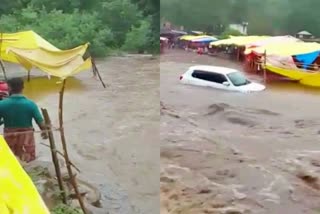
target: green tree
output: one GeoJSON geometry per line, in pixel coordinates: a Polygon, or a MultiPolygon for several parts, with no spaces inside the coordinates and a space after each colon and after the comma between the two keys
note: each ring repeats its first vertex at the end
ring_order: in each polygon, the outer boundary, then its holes
{"type": "Polygon", "coordinates": [[[293,34],[298,32],[299,31],[306,30],[318,36],[320,36],[320,22],[318,9],[320,6],[320,1],[316,0],[292,1],[294,0],[290,1],[290,2],[291,9],[285,21],[285,25],[284,26],[288,32],[293,34]]]}
{"type": "Polygon", "coordinates": [[[117,39],[117,45],[121,46],[125,42],[126,34],[130,31],[131,27],[137,25],[142,18],[142,14],[138,7],[129,0],[105,0],[102,4],[101,10],[99,11],[100,15],[99,16],[103,23],[108,26],[113,30],[114,35],[117,39]]]}
{"type": "Polygon", "coordinates": [[[146,47],[149,42],[148,42],[150,34],[150,24],[149,22],[144,20],[145,21],[141,21],[139,26],[135,27],[134,25],[131,30],[131,31],[127,33],[126,39],[123,46],[123,49],[130,52],[133,51],[138,50],[140,53],[147,49],[146,48],[146,47]]]}
{"type": "Polygon", "coordinates": [[[231,6],[229,10],[229,21],[231,22],[241,24],[239,23],[247,22],[248,20],[249,0],[240,0],[242,1],[233,0],[230,4],[231,6]]]}
{"type": "MultiPolygon", "coordinates": [[[[0,5],[0,31],[5,32],[15,32],[25,30],[32,30],[38,33],[54,45],[62,49],[72,48],[81,44],[88,42],[91,44],[90,49],[93,54],[97,56],[101,56],[105,55],[112,49],[119,49],[127,42],[133,32],[143,29],[147,22],[150,29],[146,30],[147,36],[144,34],[137,34],[136,37],[141,35],[143,39],[137,38],[138,41],[145,40],[143,47],[149,51],[157,51],[159,48],[159,23],[156,22],[159,20],[159,4],[154,0],[140,0],[142,1],[134,0],[56,0],[3,0],[0,5]]],[[[141,46],[136,45],[137,49],[132,51],[140,52],[141,46]]]]}
{"type": "Polygon", "coordinates": [[[320,36],[320,22],[318,12],[320,4],[320,0],[307,0],[303,1],[291,0],[225,0],[221,1],[217,0],[200,0],[196,1],[188,0],[181,1],[177,0],[161,0],[161,17],[165,20],[170,21],[177,25],[183,25],[188,29],[197,29],[205,31],[209,31],[206,29],[211,29],[217,33],[221,33],[221,29],[226,28],[231,23],[243,22],[244,21],[249,23],[248,30],[250,34],[267,34],[271,35],[288,34],[288,33],[293,34],[301,30],[307,30],[316,35],[320,36]],[[217,27],[223,25],[223,28],[217,27]]]}

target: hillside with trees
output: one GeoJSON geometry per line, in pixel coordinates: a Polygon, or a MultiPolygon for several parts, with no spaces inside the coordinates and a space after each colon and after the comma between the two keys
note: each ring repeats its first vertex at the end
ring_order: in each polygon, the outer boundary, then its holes
{"type": "Polygon", "coordinates": [[[159,44],[158,38],[159,32],[159,5],[153,0],[54,0],[2,0],[0,6],[0,32],[15,32],[27,30],[33,30],[60,49],[68,49],[90,41],[92,54],[96,56],[104,56],[115,50],[120,50],[131,52],[158,52],[159,44]]]}
{"type": "Polygon", "coordinates": [[[222,0],[197,0],[199,1],[187,0],[182,1],[176,0],[161,0],[161,16],[162,20],[169,21],[176,25],[183,26],[188,29],[199,30],[220,34],[231,23],[236,23],[249,22],[248,28],[249,34],[267,34],[271,35],[288,34],[294,34],[299,31],[306,30],[317,36],[320,36],[320,24],[318,10],[320,7],[320,0],[306,0],[302,1],[292,0],[222,0]]]}

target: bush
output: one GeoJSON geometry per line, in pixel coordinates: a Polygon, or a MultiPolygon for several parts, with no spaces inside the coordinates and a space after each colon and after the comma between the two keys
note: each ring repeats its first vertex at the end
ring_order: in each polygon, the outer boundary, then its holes
{"type": "Polygon", "coordinates": [[[155,26],[157,22],[151,22],[149,16],[142,13],[138,6],[130,0],[94,0],[90,1],[76,0],[59,0],[55,1],[45,0],[24,0],[24,1],[10,0],[14,3],[19,3],[10,5],[10,12],[0,16],[0,24],[2,32],[14,32],[26,30],[33,30],[58,48],[63,49],[69,49],[88,42],[90,43],[90,51],[93,56],[104,56],[108,54],[113,50],[120,49],[136,52],[143,50],[158,49],[159,35],[156,31],[159,30],[159,25],[155,26]],[[20,3],[24,2],[24,7],[20,3]]]}
{"type": "Polygon", "coordinates": [[[125,41],[127,33],[130,31],[133,26],[137,26],[142,19],[143,19],[142,14],[139,10],[138,7],[129,0],[105,0],[102,4],[101,8],[99,11],[99,16],[98,18],[102,21],[105,26],[109,26],[114,34],[116,39],[116,46],[122,46],[125,41]]]}
{"type": "Polygon", "coordinates": [[[243,34],[237,30],[231,29],[229,28],[227,29],[217,38],[222,39],[227,39],[231,37],[229,36],[243,36],[243,34]]]}
{"type": "Polygon", "coordinates": [[[137,51],[140,53],[146,50],[147,48],[147,44],[149,44],[149,37],[151,33],[150,28],[150,23],[147,21],[141,21],[140,24],[140,26],[136,27],[132,27],[131,31],[127,33],[125,42],[122,48],[123,48],[123,50],[131,52],[137,51]]]}
{"type": "Polygon", "coordinates": [[[96,13],[91,13],[75,11],[70,14],[61,12],[63,11],[54,10],[48,13],[44,9],[38,10],[28,7],[20,12],[10,15],[2,16],[0,20],[0,24],[5,32],[13,32],[25,30],[33,30],[60,49],[70,49],[90,41],[92,54],[96,56],[103,56],[108,53],[108,50],[114,46],[114,37],[111,29],[107,26],[101,27],[103,26],[96,13]]]}

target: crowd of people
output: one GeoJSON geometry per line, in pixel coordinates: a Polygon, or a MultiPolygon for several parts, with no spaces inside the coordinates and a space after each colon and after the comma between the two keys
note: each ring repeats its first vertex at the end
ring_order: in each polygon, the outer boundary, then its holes
{"type": "Polygon", "coordinates": [[[180,40],[179,38],[167,38],[169,39],[165,42],[160,42],[161,53],[163,53],[165,48],[170,49],[177,49],[175,48],[183,49],[187,51],[191,50],[195,50],[197,54],[202,55],[209,52],[208,44],[202,43],[194,43],[187,41],[180,40]]]}

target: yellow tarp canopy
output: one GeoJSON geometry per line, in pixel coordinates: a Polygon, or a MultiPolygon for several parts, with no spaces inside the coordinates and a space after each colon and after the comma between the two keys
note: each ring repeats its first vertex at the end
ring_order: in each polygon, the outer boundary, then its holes
{"type": "Polygon", "coordinates": [[[247,53],[253,52],[259,54],[263,54],[266,50],[267,55],[289,56],[291,56],[301,54],[305,54],[313,52],[318,51],[320,50],[320,44],[318,43],[295,42],[294,42],[286,42],[288,43],[283,43],[271,44],[260,47],[254,48],[244,52],[247,53]]]}
{"type": "Polygon", "coordinates": [[[2,42],[0,44],[1,49],[0,56],[2,60],[15,63],[19,63],[14,56],[7,54],[7,48],[15,48],[28,49],[32,49],[43,48],[50,51],[59,51],[59,49],[54,46],[37,34],[35,32],[31,31],[23,31],[25,32],[11,33],[4,33],[0,34],[0,38],[2,42]]]}
{"type": "Polygon", "coordinates": [[[290,78],[290,79],[299,81],[301,84],[314,87],[320,87],[320,73],[318,72],[312,72],[304,70],[294,69],[289,69],[281,68],[268,64],[266,65],[266,69],[274,73],[290,78]]]}
{"type": "Polygon", "coordinates": [[[41,48],[29,50],[25,49],[12,48],[8,48],[8,53],[15,56],[15,57],[20,64],[28,70],[29,70],[33,67],[37,67],[51,76],[55,76],[63,79],[73,75],[80,72],[91,68],[91,58],[88,58],[85,62],[82,57],[86,50],[88,46],[86,43],[86,45],[80,46],[74,49],[63,51],[51,51],[41,48]]]}
{"type": "Polygon", "coordinates": [[[82,45],[73,49],[67,50],[61,50],[57,48],[32,31],[27,31],[11,34],[0,34],[1,41],[0,45],[1,49],[1,53],[0,58],[5,61],[20,64],[29,71],[34,67],[36,67],[50,75],[58,77],[63,79],[80,72],[91,68],[91,57],[84,61],[83,56],[88,47],[88,44],[82,45]]]}
{"type": "Polygon", "coordinates": [[[221,40],[210,43],[210,46],[214,46],[229,45],[243,46],[251,43],[254,42],[268,38],[268,36],[236,36],[228,39],[221,40]]]}
{"type": "Polygon", "coordinates": [[[13,154],[2,136],[0,136],[0,202],[0,213],[3,214],[50,214],[50,213],[45,205],[36,188],[29,177],[13,154]]]}

